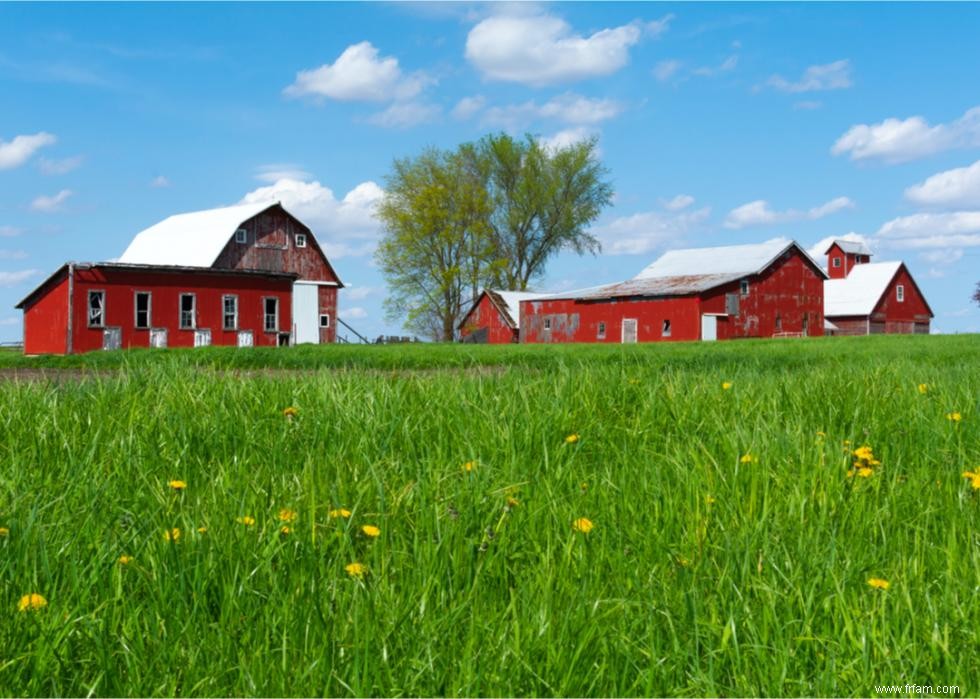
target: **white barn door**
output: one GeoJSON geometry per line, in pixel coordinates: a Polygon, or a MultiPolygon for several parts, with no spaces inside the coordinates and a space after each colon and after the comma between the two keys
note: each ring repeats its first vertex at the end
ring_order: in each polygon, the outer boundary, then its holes
{"type": "Polygon", "coordinates": [[[294,328],[293,339],[293,344],[308,343],[319,343],[319,317],[318,286],[314,284],[294,283],[292,298],[292,315],[294,328]]]}
{"type": "Polygon", "coordinates": [[[717,340],[717,316],[711,315],[702,315],[701,322],[701,337],[702,341],[713,341],[717,340]]]}
{"type": "Polygon", "coordinates": [[[624,318],[622,322],[622,343],[637,343],[637,326],[638,322],[637,319],[624,318]]]}

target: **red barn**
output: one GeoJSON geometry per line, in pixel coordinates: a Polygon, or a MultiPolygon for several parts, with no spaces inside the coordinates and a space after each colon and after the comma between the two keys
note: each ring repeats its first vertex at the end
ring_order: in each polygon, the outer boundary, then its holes
{"type": "Polygon", "coordinates": [[[16,306],[23,309],[25,353],[73,353],[101,348],[224,345],[269,345],[334,342],[338,289],[343,286],[309,228],[276,203],[263,202],[172,216],[138,234],[117,262],[90,264],[67,263],[16,306]]]}
{"type": "Polygon", "coordinates": [[[857,335],[887,333],[928,334],[933,314],[921,291],[902,261],[870,263],[871,252],[859,243],[837,240],[827,250],[830,278],[824,283],[824,313],[828,322],[833,324],[834,335],[857,335]]]}
{"type": "Polygon", "coordinates": [[[481,293],[458,325],[461,341],[468,343],[515,343],[519,341],[520,316],[520,301],[538,298],[547,295],[540,293],[492,290],[487,289],[481,293]]]}
{"type": "Polygon", "coordinates": [[[778,240],[760,244],[670,251],[629,281],[521,302],[521,342],[631,342],[708,340],[758,337],[823,335],[823,284],[827,275],[798,243],[778,240]]]}

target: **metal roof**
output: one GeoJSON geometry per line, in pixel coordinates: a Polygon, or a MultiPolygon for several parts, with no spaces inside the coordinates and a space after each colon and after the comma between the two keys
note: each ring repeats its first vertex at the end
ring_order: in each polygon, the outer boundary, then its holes
{"type": "Polygon", "coordinates": [[[846,278],[828,280],[824,282],[824,315],[832,317],[849,316],[866,316],[871,314],[903,263],[899,261],[859,264],[852,269],[846,278]]]}
{"type": "Polygon", "coordinates": [[[237,229],[246,221],[280,203],[276,200],[264,202],[240,205],[174,215],[138,233],[118,260],[122,263],[160,265],[174,265],[188,267],[211,267],[237,229]]]}
{"type": "Polygon", "coordinates": [[[823,254],[827,254],[834,245],[840,247],[842,251],[848,254],[855,254],[871,256],[872,252],[864,242],[840,239],[835,239],[827,248],[823,254]]]}

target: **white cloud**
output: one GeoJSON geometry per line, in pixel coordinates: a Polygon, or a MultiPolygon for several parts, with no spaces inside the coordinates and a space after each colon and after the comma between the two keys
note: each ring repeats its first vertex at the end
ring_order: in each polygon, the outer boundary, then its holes
{"type": "Polygon", "coordinates": [[[150,187],[155,188],[166,188],[171,186],[171,183],[168,178],[162,175],[160,175],[153,179],[150,183],[150,187]]]}
{"type": "Polygon", "coordinates": [[[38,212],[49,213],[60,210],[65,201],[73,195],[72,190],[64,189],[52,196],[48,196],[42,195],[35,198],[30,205],[31,209],[38,212]]]}
{"type": "MultiPolygon", "coordinates": [[[[551,85],[611,74],[625,66],[629,59],[629,49],[639,41],[643,32],[643,25],[636,23],[600,30],[587,37],[574,33],[570,25],[560,18],[545,13],[526,16],[494,16],[481,21],[468,34],[465,53],[467,58],[487,79],[520,83],[532,86],[551,85]]],[[[656,25],[659,31],[665,30],[668,17],[659,25],[648,23],[645,27],[649,31],[656,25]]]]}
{"type": "Polygon", "coordinates": [[[42,174],[49,175],[61,175],[66,174],[80,167],[84,160],[84,156],[74,156],[58,160],[43,158],[38,162],[38,167],[42,174]]]}
{"type": "Polygon", "coordinates": [[[40,270],[34,269],[29,269],[13,272],[0,271],[0,287],[11,287],[16,286],[33,277],[40,274],[40,270]]]}
{"type": "Polygon", "coordinates": [[[889,163],[898,163],[920,158],[951,149],[980,146],[980,107],[974,107],[952,122],[931,126],[922,116],[915,116],[905,119],[889,118],[875,124],[861,124],[853,126],[836,141],[831,150],[834,155],[848,154],[851,160],[878,160],[889,163]]]}
{"type": "Polygon", "coordinates": [[[562,130],[550,136],[538,138],[539,144],[546,150],[552,153],[596,136],[596,131],[587,127],[573,127],[573,128],[562,130]]]}
{"type": "Polygon", "coordinates": [[[566,93],[541,104],[534,101],[489,108],[483,115],[482,124],[510,129],[521,128],[531,122],[540,119],[552,120],[577,125],[591,125],[613,118],[622,112],[623,106],[611,99],[589,98],[573,93],[566,93]]]}
{"type": "Polygon", "coordinates": [[[452,111],[453,118],[460,120],[466,120],[471,118],[481,110],[482,110],[486,103],[486,99],[480,95],[464,97],[455,105],[452,111]]]}
{"type": "Polygon", "coordinates": [[[722,63],[717,66],[704,66],[696,68],[692,71],[695,75],[703,77],[709,77],[733,71],[737,65],[738,61],[738,55],[732,55],[725,59],[722,63]]]}
{"type": "Polygon", "coordinates": [[[673,14],[668,14],[660,19],[646,22],[644,26],[646,33],[654,37],[658,37],[667,31],[670,23],[675,17],[673,14]]]}
{"type": "Polygon", "coordinates": [[[5,225],[0,227],[0,237],[13,237],[21,235],[23,233],[22,229],[17,228],[12,226],[5,225]]]}
{"type": "Polygon", "coordinates": [[[257,166],[256,170],[255,179],[269,183],[274,183],[282,179],[303,180],[311,179],[312,175],[304,170],[299,165],[290,163],[274,163],[257,166]]]}
{"type": "Polygon", "coordinates": [[[685,194],[679,194],[664,203],[664,208],[670,211],[678,211],[688,207],[689,206],[694,203],[695,199],[693,196],[685,194]]]}
{"type": "Polygon", "coordinates": [[[791,82],[779,75],[772,75],[765,84],[779,91],[790,93],[801,93],[815,91],[822,91],[848,88],[852,86],[850,61],[845,59],[822,65],[814,65],[807,68],[799,81],[791,82]]]}
{"type": "Polygon", "coordinates": [[[925,206],[964,207],[980,207],[980,160],[969,166],[948,170],[931,176],[921,183],[905,189],[905,198],[914,203],[925,206]]]}
{"type": "Polygon", "coordinates": [[[939,248],[960,248],[980,246],[980,211],[959,211],[944,213],[920,213],[908,216],[898,217],[883,224],[876,234],[880,241],[896,248],[916,249],[939,248]]]}
{"type": "Polygon", "coordinates": [[[370,123],[387,128],[407,128],[421,124],[436,121],[441,113],[441,108],[437,105],[413,101],[395,102],[381,112],[372,115],[369,119],[370,123]]]}
{"type": "Polygon", "coordinates": [[[791,209],[784,211],[777,211],[772,209],[766,200],[758,200],[745,204],[730,211],[724,222],[724,227],[732,229],[739,229],[751,226],[771,225],[808,220],[816,220],[845,209],[853,208],[856,204],[847,197],[838,197],[821,205],[805,211],[791,209]]]}
{"type": "Polygon", "coordinates": [[[15,260],[26,259],[28,256],[26,252],[22,250],[10,250],[0,249],[0,260],[15,260]]]}
{"type": "Polygon", "coordinates": [[[615,255],[622,254],[643,254],[683,237],[699,228],[710,217],[710,208],[706,207],[682,213],[656,211],[649,211],[617,218],[608,223],[594,227],[591,232],[597,236],[603,247],[603,253],[615,255]]]}
{"type": "Polygon", "coordinates": [[[368,313],[363,307],[352,307],[341,311],[340,315],[349,320],[363,319],[368,317],[368,313]]]}
{"type": "Polygon", "coordinates": [[[875,244],[873,240],[866,236],[855,232],[850,232],[846,234],[827,236],[816,243],[807,250],[807,253],[822,266],[826,267],[826,253],[832,242],[839,240],[858,242],[863,243],[869,247],[873,252],[875,248],[875,244]]]}
{"type": "Polygon", "coordinates": [[[377,293],[383,291],[383,289],[379,287],[347,285],[344,290],[343,294],[345,299],[355,301],[359,301],[377,293]]]}
{"type": "Polygon", "coordinates": [[[332,191],[317,181],[307,182],[290,179],[283,179],[271,185],[258,188],[242,197],[241,203],[250,203],[278,200],[312,229],[328,257],[335,258],[364,255],[372,252],[380,235],[380,225],[374,216],[374,208],[383,195],[383,191],[376,183],[369,181],[359,184],[338,201],[332,191]]]}
{"type": "Polygon", "coordinates": [[[364,41],[347,47],[333,64],[324,64],[318,68],[298,72],[294,83],[283,90],[287,97],[303,97],[328,98],[340,101],[373,101],[378,102],[410,99],[420,93],[430,79],[421,73],[404,76],[395,57],[379,57],[379,51],[370,42],[364,41]]]}
{"type": "Polygon", "coordinates": [[[41,148],[55,143],[57,139],[54,135],[44,132],[31,135],[18,135],[8,142],[0,140],[0,170],[16,168],[23,164],[32,157],[35,152],[41,148]]]}
{"type": "Polygon", "coordinates": [[[652,72],[654,76],[658,81],[663,82],[667,81],[677,74],[683,64],[679,60],[673,59],[658,61],[652,72]]]}

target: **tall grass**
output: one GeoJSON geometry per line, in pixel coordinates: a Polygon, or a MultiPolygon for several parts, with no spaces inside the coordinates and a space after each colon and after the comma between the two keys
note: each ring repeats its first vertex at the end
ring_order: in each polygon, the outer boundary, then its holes
{"type": "Polygon", "coordinates": [[[6,382],[0,419],[0,551],[0,687],[4,694],[33,695],[868,695],[880,684],[958,684],[963,694],[976,694],[979,674],[980,501],[962,472],[980,468],[980,372],[976,338],[893,338],[641,348],[360,348],[293,349],[264,355],[242,352],[102,354],[68,365],[107,369],[72,381],[6,382]],[[867,443],[882,463],[870,478],[847,477],[853,449],[867,443]],[[344,371],[262,372],[262,355],[279,367],[334,367],[344,371]],[[29,592],[44,595],[47,607],[19,613],[18,600],[29,592]],[[588,535],[572,529],[581,516],[595,523],[588,535]],[[352,561],[367,566],[363,579],[344,571],[352,561]],[[872,576],[889,581],[887,591],[867,585],[872,576]],[[381,528],[377,539],[361,532],[365,523],[381,528]],[[295,522],[279,521],[283,508],[297,512],[295,522]],[[250,373],[211,371],[213,367],[258,369],[250,373]],[[187,481],[183,492],[167,486],[172,478],[187,481]],[[350,518],[329,516],[337,508],[350,509],[350,518]]]}

